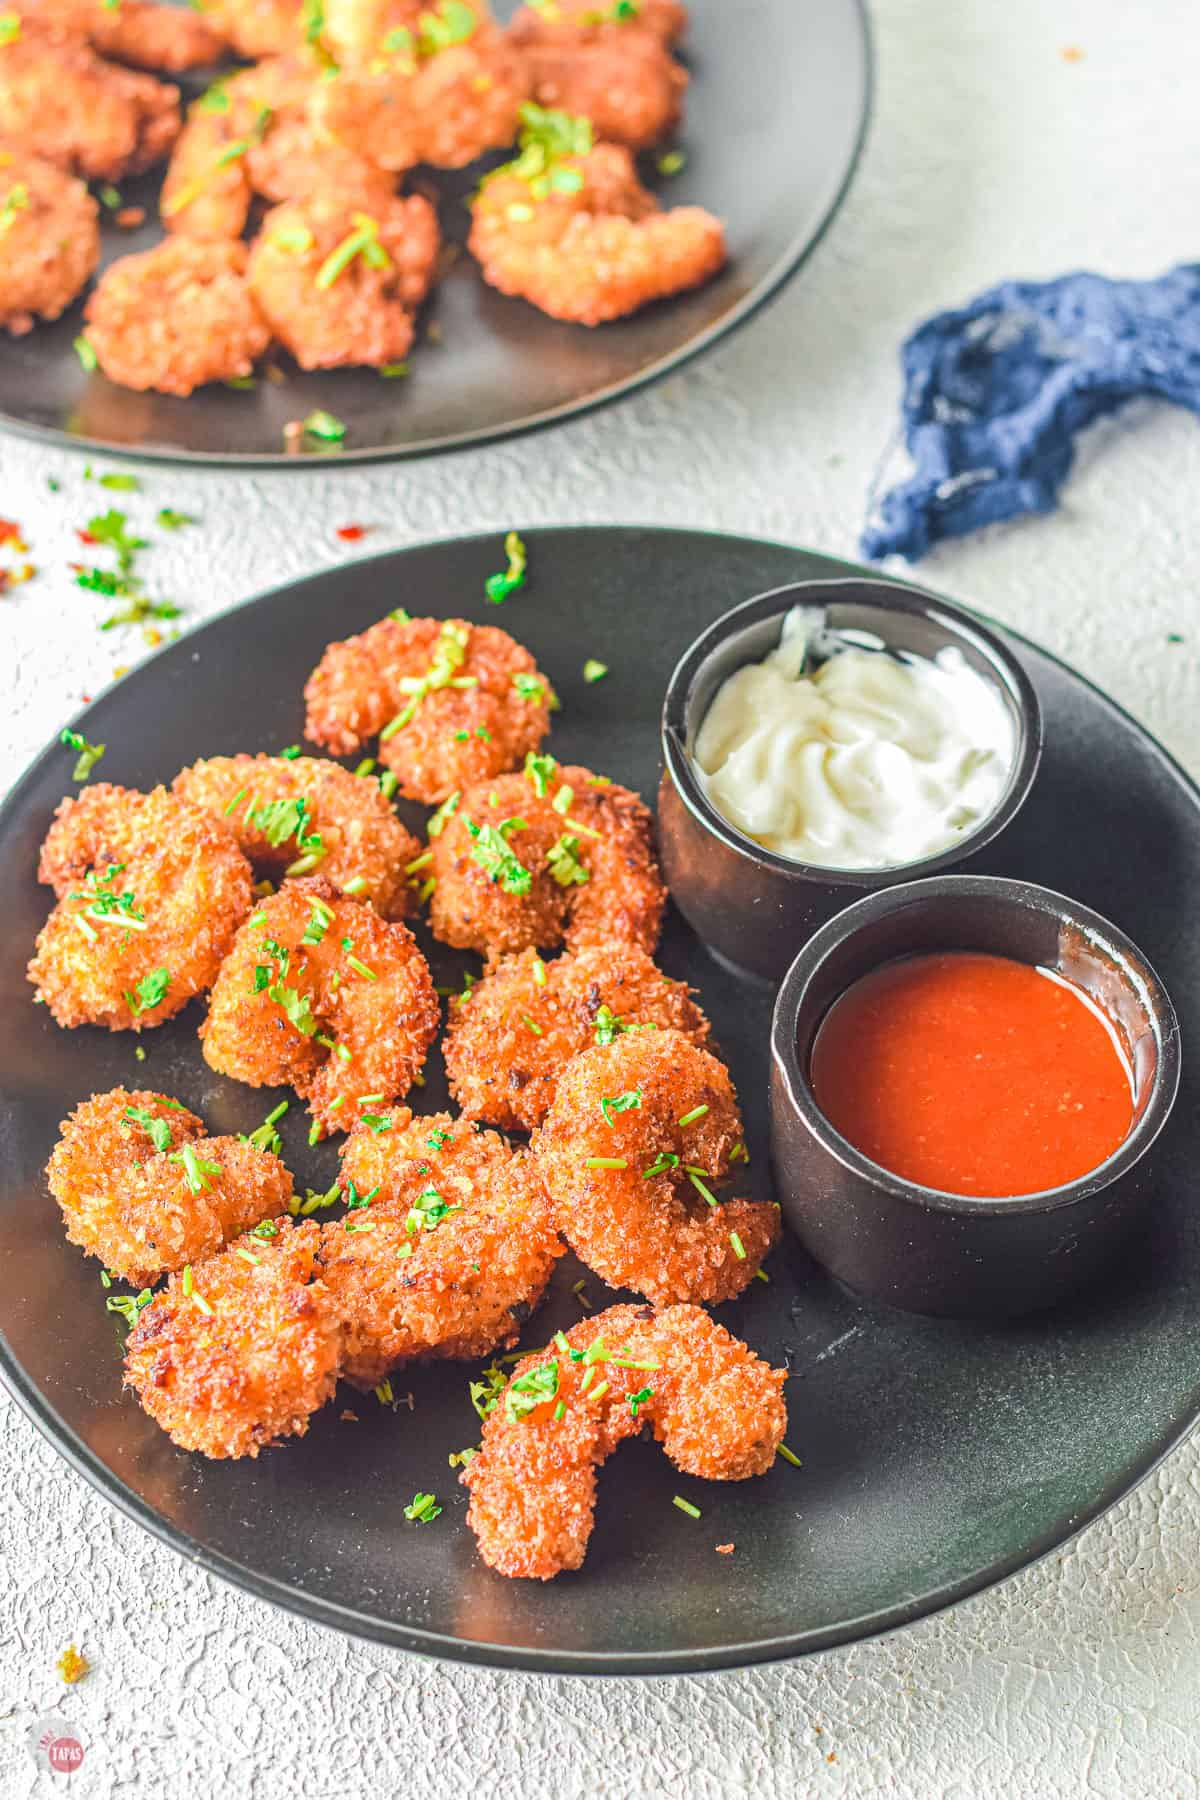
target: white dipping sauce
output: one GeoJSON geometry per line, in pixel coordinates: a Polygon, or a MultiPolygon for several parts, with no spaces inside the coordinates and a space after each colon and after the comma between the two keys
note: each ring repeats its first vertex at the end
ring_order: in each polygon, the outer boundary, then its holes
{"type": "Polygon", "coordinates": [[[993,811],[1006,786],[1015,755],[1014,725],[996,687],[971,668],[956,648],[945,648],[934,661],[908,654],[841,647],[810,674],[803,673],[814,615],[797,606],[786,616],[779,646],[763,662],[742,667],[721,685],[700,728],[694,753],[697,776],[715,809],[740,832],[783,857],[836,869],[881,868],[906,864],[951,848],[993,811]]]}

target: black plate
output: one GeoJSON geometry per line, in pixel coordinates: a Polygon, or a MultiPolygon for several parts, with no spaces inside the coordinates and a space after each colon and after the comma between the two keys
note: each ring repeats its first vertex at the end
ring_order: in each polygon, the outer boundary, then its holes
{"type": "MultiPolygon", "coordinates": [[[[31,1002],[23,967],[48,902],[32,878],[37,846],[69,777],[68,753],[55,747],[28,772],[0,814],[0,1000],[8,1025],[0,1051],[0,1308],[5,1376],[37,1425],[107,1496],[194,1561],[324,1623],[439,1656],[547,1671],[658,1673],[737,1665],[828,1647],[913,1620],[1011,1573],[1058,1544],[1128,1491],[1189,1428],[1200,1404],[1200,1215],[1193,1200],[1200,1131],[1195,1078],[1186,1069],[1152,1229],[1111,1286],[1056,1316],[987,1328],[861,1308],[787,1241],[769,1261],[770,1278],[720,1315],[764,1354],[791,1364],[789,1437],[804,1465],[725,1487],[681,1478],[652,1444],[627,1445],[603,1474],[596,1533],[583,1571],[545,1586],[504,1581],[479,1564],[447,1454],[478,1440],[464,1366],[416,1369],[394,1383],[416,1397],[412,1415],[353,1399],[357,1425],[327,1407],[306,1439],[240,1464],[211,1464],[177,1451],[120,1391],[118,1347],[94,1264],[67,1245],[40,1174],[64,1111],[93,1090],[145,1080],[195,1106],[218,1132],[252,1127],[272,1099],[213,1076],[199,1057],[196,1008],[146,1037],[147,1062],[135,1063],[132,1035],[61,1031],[31,1002]],[[406,1524],[400,1509],[418,1488],[437,1492],[446,1510],[433,1525],[406,1524]],[[694,1522],[670,1504],[678,1492],[703,1508],[694,1522]]],[[[195,632],[125,679],[80,717],[88,738],[108,742],[105,777],[146,787],[202,754],[281,747],[300,738],[302,681],[328,639],[361,628],[395,605],[500,621],[528,643],[562,695],[551,747],[652,795],[658,774],[658,707],[674,659],[697,631],[739,599],[796,578],[847,573],[846,565],[783,546],[693,532],[584,529],[530,532],[531,584],[498,615],[480,599],[500,547],[495,537],[436,544],[348,565],[273,592],[195,632]],[[605,659],[612,674],[589,688],[579,675],[585,656],[605,659]]],[[[1200,1025],[1200,957],[1190,900],[1200,886],[1200,798],[1175,765],[1127,716],[1045,652],[1017,643],[1046,710],[1047,757],[1004,867],[1078,896],[1126,928],[1170,985],[1187,1040],[1200,1025]]],[[[661,947],[665,969],[698,985],[744,1100],[754,1176],[765,1188],[769,996],[719,969],[675,918],[661,947]]],[[[298,1181],[327,1186],[334,1151],[305,1149],[306,1116],[296,1104],[281,1128],[298,1181]]],[[[578,1316],[570,1258],[525,1339],[532,1346],[578,1316]]],[[[423,1094],[428,1111],[444,1102],[440,1066],[423,1094]]],[[[440,951],[438,981],[468,960],[440,951]]]]}
{"type": "MultiPolygon", "coordinates": [[[[646,177],[663,191],[664,204],[702,203],[726,220],[731,265],[703,289],[594,331],[559,323],[486,287],[465,253],[440,286],[427,312],[442,330],[441,347],[417,347],[408,380],[383,380],[370,370],[305,375],[284,357],[288,381],[238,392],[216,384],[185,399],[129,392],[82,370],[71,345],[81,326],[81,307],[17,340],[0,333],[0,422],[53,441],[141,456],[223,464],[291,464],[308,460],[283,454],[283,426],[317,408],[328,409],[349,426],[338,462],[423,455],[502,438],[569,417],[636,389],[696,355],[746,319],[794,272],[814,247],[846,189],[865,130],[870,83],[867,27],[860,0],[694,0],[686,56],[692,77],[681,144],[688,157],[683,173],[663,182],[646,158],[646,177]]],[[[421,171],[420,184],[440,193],[443,228],[452,240],[464,242],[468,221],[464,202],[478,180],[479,168],[454,176],[421,171]]],[[[161,235],[152,222],[135,234],[105,229],[105,261],[148,246],[161,235]]],[[[157,175],[123,189],[156,220],[157,175]]],[[[496,12],[510,17],[517,0],[507,0],[496,12]]]]}

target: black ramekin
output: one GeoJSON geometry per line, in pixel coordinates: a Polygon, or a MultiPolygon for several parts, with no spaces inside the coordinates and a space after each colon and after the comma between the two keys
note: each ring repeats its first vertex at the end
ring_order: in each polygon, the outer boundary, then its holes
{"type": "Polygon", "coordinates": [[[772,1028],[771,1115],[772,1153],[783,1215],[814,1256],[853,1291],[911,1311],[948,1316],[1004,1316],[1042,1309],[1092,1278],[1113,1255],[1153,1192],[1154,1158],[1148,1154],[1172,1111],[1180,1076],[1180,1034],[1172,1002],[1145,957],[1116,927],[1073,900],[1026,882],[981,876],[947,876],[895,886],[851,905],[815,935],[790,968],[777,997],[772,1028]],[[1085,991],[1117,1028],[1135,1077],[1135,1115],[1129,1135],[1109,1158],[1086,1176],[1055,1189],[1009,1198],[981,1198],[944,1193],[894,1175],[864,1156],[837,1132],[818,1107],[809,1080],[810,1047],[832,1001],[869,970],[903,955],[954,949],[987,951],[1058,971],[1085,991]]]}
{"type": "Polygon", "coordinates": [[[748,600],[721,617],[692,643],[677,665],[668,684],[662,718],[663,769],[658,805],[660,847],[665,876],[677,906],[713,953],[743,971],[778,982],[810,933],[859,896],[964,865],[1009,826],[1029,793],[1041,755],[1042,713],[1032,685],[1017,659],[997,635],[967,611],[921,590],[886,580],[855,579],[799,582],[748,600]],[[695,738],[719,685],[742,664],[762,660],[778,643],[785,614],[798,604],[823,610],[825,627],[834,631],[868,633],[891,647],[931,658],[948,646],[958,647],[969,666],[996,686],[1014,722],[1014,759],[1008,782],[994,810],[954,847],[912,863],[876,870],[837,870],[789,860],[761,847],[722,818],[705,794],[691,762],[695,738]]]}

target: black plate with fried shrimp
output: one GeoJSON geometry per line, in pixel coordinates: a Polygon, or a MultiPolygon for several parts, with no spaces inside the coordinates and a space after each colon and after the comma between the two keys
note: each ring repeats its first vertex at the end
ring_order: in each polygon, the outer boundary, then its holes
{"type": "MultiPolygon", "coordinates": [[[[438,942],[428,921],[434,852],[465,807],[393,799],[402,827],[423,843],[411,933],[315,871],[251,902],[241,928],[246,998],[268,998],[266,1037],[300,1045],[302,1085],[332,1065],[317,1127],[278,1065],[222,1075],[203,1059],[201,996],[149,1032],[61,1029],[24,977],[51,895],[32,867],[50,832],[45,874],[96,931],[123,933],[161,889],[158,863],[122,871],[115,824],[148,803],[178,824],[180,768],[300,744],[305,681],[326,653],[416,597],[429,617],[504,626],[560,699],[533,768],[495,777],[529,803],[528,836],[546,807],[565,830],[589,774],[651,802],[658,782],[661,697],[679,651],[742,594],[847,571],[829,560],[761,542],[647,529],[521,530],[527,556],[525,576],[494,603],[505,532],[345,564],[215,619],[108,691],[75,723],[92,751],[48,750],[0,810],[0,983],[13,1025],[0,1045],[5,1156],[0,1161],[0,1365],[40,1427],[104,1492],[201,1564],[309,1617],[414,1650],[547,1672],[677,1673],[799,1654],[908,1622],[1014,1571],[1103,1511],[1194,1423],[1200,1391],[1194,1300],[1200,1265],[1192,1192],[1196,1108],[1177,1109],[1146,1247],[1070,1308],[1004,1331],[911,1322],[857,1303],[775,1230],[767,1127],[771,994],[710,959],[668,903],[655,953],[606,938],[565,949],[499,949],[487,974],[477,953],[438,942]],[[333,973],[370,988],[365,930],[413,977],[414,1016],[400,1029],[390,990],[349,1041],[324,1009],[333,973]],[[358,1049],[395,1053],[412,1083],[404,1099],[354,1072],[358,1049]],[[1021,1529],[977,1507],[999,1470],[1021,1474],[1021,1529]],[[504,1140],[486,1118],[502,1099],[515,1137],[504,1140]],[[326,944],[322,983],[308,981],[314,936],[326,944]],[[81,895],[96,861],[112,897],[81,895]],[[632,603],[642,593],[670,595],[671,614],[632,603]],[[560,1251],[558,1225],[601,1272],[560,1251]],[[328,1043],[307,1050],[305,1004],[328,1043]]],[[[1045,713],[1049,752],[1010,853],[1030,876],[1082,894],[1133,932],[1177,995],[1183,1034],[1197,1030],[1198,952],[1142,878],[1156,843],[1172,842],[1179,893],[1200,881],[1198,798],[1140,729],[1053,659],[1016,639],[1045,713]],[[1096,820],[1119,791],[1137,855],[1114,860],[1096,820]]],[[[178,836],[241,851],[231,829],[205,811],[178,836]]],[[[372,745],[342,753],[373,788],[372,745]]]]}

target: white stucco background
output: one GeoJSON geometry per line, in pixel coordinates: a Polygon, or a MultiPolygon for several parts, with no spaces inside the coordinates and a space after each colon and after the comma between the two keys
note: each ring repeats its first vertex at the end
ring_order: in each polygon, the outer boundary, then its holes
{"type": "MultiPolygon", "coordinates": [[[[1194,1796],[1200,1791],[1197,1691],[1200,1686],[1200,1445],[1185,1446],[1145,1486],[1065,1550],[1002,1588],[893,1638],[797,1664],[702,1679],[600,1684],[441,1667],[316,1630],[208,1579],[114,1513],[59,1461],[12,1405],[0,1400],[0,1796],[12,1800],[62,1787],[86,1796],[446,1796],[549,1792],[571,1796],[903,1796],[923,1800],[1194,1796]],[[56,1710],[83,1731],[88,1759],[70,1779],[39,1774],[26,1743],[32,1721],[56,1710]],[[72,1639],[93,1661],[87,1681],[65,1690],[53,1662],[72,1639]]],[[[897,342],[917,318],[1008,275],[1046,276],[1077,266],[1140,276],[1200,253],[1196,104],[1200,19],[1191,0],[876,0],[879,102],[865,161],[846,208],[805,273],[768,313],[708,360],[628,404],[552,434],[423,466],[234,479],[153,472],[128,508],[148,521],[164,503],[200,515],[203,526],[157,541],[145,563],[154,591],[180,600],[191,623],[258,589],[346,557],[332,527],[353,519],[376,527],[363,550],[513,522],[656,520],[758,532],[852,555],[869,485],[895,425],[897,342]]],[[[1100,682],[1200,774],[1199,429],[1191,416],[1146,404],[1089,435],[1059,515],[998,530],[930,557],[921,576],[1037,637],[1100,682]]],[[[10,780],[81,700],[144,650],[93,630],[101,603],[71,586],[72,528],[93,510],[80,459],[0,439],[0,512],[25,524],[40,578],[0,599],[0,776],[10,780]]]]}

